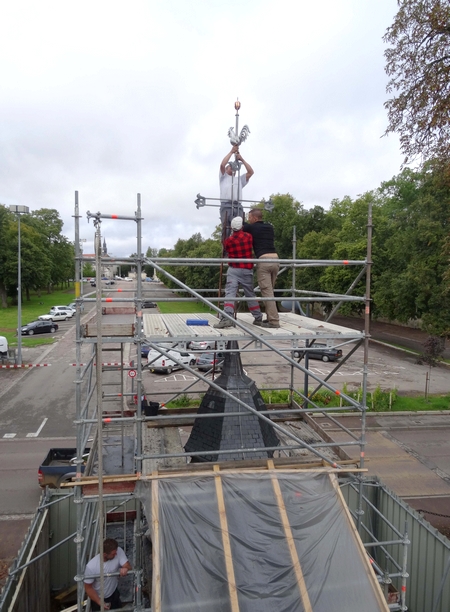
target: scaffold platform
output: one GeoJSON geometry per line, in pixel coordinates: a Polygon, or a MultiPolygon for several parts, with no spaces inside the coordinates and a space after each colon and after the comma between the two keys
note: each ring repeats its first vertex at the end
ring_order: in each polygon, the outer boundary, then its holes
{"type": "Polygon", "coordinates": [[[180,345],[185,346],[192,340],[217,342],[219,348],[229,341],[258,341],[258,339],[268,342],[277,341],[289,341],[293,348],[303,346],[304,342],[313,340],[328,343],[332,340],[335,346],[362,340],[365,336],[364,331],[357,330],[292,313],[280,313],[280,328],[264,328],[253,325],[253,316],[249,313],[237,314],[236,327],[217,329],[213,327],[218,320],[215,315],[207,313],[191,313],[175,314],[143,313],[143,330],[146,342],[157,344],[163,342],[176,342],[180,345]],[[199,319],[199,325],[186,324],[194,319],[199,319]],[[201,324],[200,321],[208,321],[208,325],[201,324]]]}

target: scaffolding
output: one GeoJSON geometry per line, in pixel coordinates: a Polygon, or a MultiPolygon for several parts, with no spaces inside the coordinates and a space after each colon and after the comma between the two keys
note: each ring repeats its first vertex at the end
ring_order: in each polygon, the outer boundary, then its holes
{"type": "MultiPolygon", "coordinates": [[[[77,374],[76,381],[78,466],[93,427],[97,427],[95,446],[97,458],[97,475],[77,473],[74,500],[77,505],[77,548],[78,610],[83,598],[83,577],[85,558],[103,541],[99,534],[105,534],[105,505],[113,503],[115,507],[132,503],[136,514],[134,573],[135,589],[134,610],[143,610],[142,514],[140,504],[133,499],[133,481],[148,478],[159,466],[158,477],[189,457],[202,457],[203,452],[144,452],[143,447],[146,430],[175,427],[192,422],[193,414],[163,414],[145,417],[140,399],[144,392],[141,350],[145,345],[162,356],[178,361],[168,350],[171,346],[187,351],[192,340],[213,344],[212,351],[226,354],[232,341],[239,343],[241,356],[252,353],[277,355],[288,366],[290,373],[288,386],[289,400],[286,407],[277,411],[277,421],[272,410],[257,412],[258,418],[267,420],[284,441],[275,450],[277,454],[273,469],[286,463],[297,452],[309,454],[303,468],[320,464],[347,476],[342,482],[358,491],[359,506],[353,516],[359,533],[367,535],[369,531],[363,520],[363,505],[367,502],[360,470],[364,471],[365,425],[368,358],[372,219],[369,210],[367,258],[363,261],[297,260],[295,256],[295,233],[293,258],[278,260],[282,270],[292,270],[292,285],[289,298],[284,292],[282,299],[292,306],[291,312],[280,314],[280,329],[262,329],[251,326],[251,314],[239,313],[234,322],[236,327],[219,330],[212,328],[223,299],[210,288],[196,290],[186,285],[169,272],[170,266],[222,266],[229,261],[224,259],[148,258],[142,255],[141,200],[138,194],[135,216],[128,216],[88,213],[96,228],[96,271],[100,280],[102,266],[132,262],[136,269],[136,289],[124,290],[116,297],[102,297],[101,283],[97,281],[96,296],[78,296],[77,302],[96,301],[96,322],[83,327],[77,323],[77,374]],[[175,286],[172,298],[159,286],[152,286],[152,298],[158,301],[189,301],[205,304],[211,312],[185,315],[142,314],[143,289],[142,272],[144,265],[152,265],[160,277],[170,279],[175,286]],[[295,286],[295,270],[312,266],[343,266],[356,268],[355,278],[345,295],[303,291],[295,286]],[[136,222],[137,256],[132,260],[101,257],[101,222],[109,219],[136,222]],[[300,418],[314,429],[314,414],[326,414],[351,437],[351,441],[339,443],[319,439],[306,441],[285,425],[285,421],[300,418]],[[364,348],[363,377],[360,400],[356,400],[330,383],[333,376],[360,346],[364,348]],[[124,457],[126,436],[135,438],[133,475],[105,476],[102,461],[105,443],[120,443],[124,457]],[[309,357],[317,341],[350,349],[325,377],[310,370],[309,357]],[[343,302],[364,302],[366,327],[362,332],[332,324],[330,320],[343,302]],[[102,322],[102,312],[115,301],[128,302],[137,310],[134,325],[123,325],[121,330],[102,322]],[[107,372],[113,370],[103,355],[106,350],[119,350],[120,394],[111,393],[105,388],[107,372]],[[334,304],[328,319],[321,321],[305,316],[302,306],[319,301],[334,304]],[[361,429],[358,435],[346,429],[331,413],[352,410],[361,415],[361,429]],[[322,387],[342,400],[343,408],[323,408],[314,401],[314,395],[322,387]],[[345,446],[359,446],[359,463],[351,468],[345,446]],[[352,291],[365,274],[366,292],[364,297],[352,295],[352,291]],[[92,353],[88,362],[82,366],[81,347],[84,343],[92,345],[92,353]],[[136,346],[136,362],[126,360],[124,345],[136,346]],[[136,371],[132,390],[127,390],[126,373],[136,371]],[[116,401],[118,394],[121,402],[120,411],[110,411],[107,402],[116,401]],[[125,403],[136,395],[137,399],[134,413],[130,414],[125,403]],[[116,491],[119,482],[128,484],[127,492],[116,491]],[[86,528],[93,525],[93,533],[88,536],[86,528]],[[299,376],[304,390],[297,389],[299,376]],[[96,505],[97,513],[95,521],[92,512],[96,505]],[[90,541],[90,551],[86,551],[86,541],[90,541]]],[[[385,555],[389,546],[402,545],[405,550],[404,565],[391,575],[373,556],[373,567],[385,589],[398,576],[402,578],[400,601],[389,605],[390,610],[406,610],[404,595],[405,590],[407,534],[396,531],[392,541],[377,542],[375,537],[366,545],[372,548],[381,547],[385,555]]],[[[196,379],[169,398],[196,393],[195,386],[203,383],[231,397],[247,411],[253,409],[215,384],[214,373],[204,375],[180,361],[180,366],[196,379]]],[[[82,261],[90,261],[79,251],[79,222],[78,193],[75,204],[76,282],[81,284],[82,261]]],[[[236,303],[247,302],[245,297],[236,297],[236,303]]],[[[239,448],[243,455],[252,449],[239,448]]],[[[187,464],[188,472],[195,464],[187,464]]],[[[159,393],[151,390],[152,398],[159,393]]]]}
{"type": "MultiPolygon", "coordinates": [[[[263,329],[252,326],[249,313],[238,313],[234,327],[220,330],[212,328],[223,299],[213,288],[193,290],[168,271],[171,266],[224,266],[228,259],[149,258],[142,255],[142,230],[141,199],[138,193],[135,216],[86,213],[95,226],[95,259],[82,254],[80,246],[80,220],[78,196],[75,192],[76,305],[76,376],[77,476],[69,486],[76,514],[76,556],[77,612],[83,611],[84,593],[83,581],[86,562],[99,550],[101,556],[108,516],[120,514],[124,521],[131,516],[134,525],[133,538],[132,605],[124,610],[162,610],[144,595],[146,555],[143,542],[146,526],[141,503],[134,495],[135,481],[163,479],[175,470],[191,473],[203,468],[187,462],[187,458],[200,457],[212,452],[185,452],[180,446],[162,449],[164,433],[203,417],[192,413],[161,411],[155,416],[146,416],[140,397],[149,392],[143,381],[142,347],[147,346],[163,357],[173,359],[195,379],[169,398],[196,393],[195,386],[201,383],[233,399],[239,407],[238,416],[247,410],[268,423],[279,435],[280,445],[268,450],[277,453],[271,462],[243,461],[215,464],[226,470],[233,463],[236,469],[277,472],[289,466],[299,470],[321,469],[338,477],[342,488],[352,488],[358,500],[353,516],[356,529],[370,554],[372,567],[385,593],[387,609],[406,611],[407,525],[403,533],[394,527],[391,538],[379,542],[372,528],[363,522],[368,500],[364,475],[367,378],[368,372],[372,215],[369,209],[368,222],[367,257],[363,260],[296,260],[294,232],[294,258],[278,260],[282,269],[293,271],[289,297],[277,295],[275,300],[291,303],[291,312],[280,313],[280,329],[263,329]],[[285,386],[289,399],[284,408],[257,411],[216,384],[214,370],[204,375],[167,352],[172,345],[186,352],[192,340],[211,343],[213,352],[227,353],[233,350],[228,343],[238,343],[240,354],[276,355],[289,369],[289,382],[285,386]],[[345,295],[304,291],[295,287],[295,270],[311,266],[343,266],[356,269],[355,278],[345,295]],[[197,302],[206,305],[210,312],[184,315],[143,314],[142,304],[144,299],[142,272],[145,265],[152,265],[160,276],[171,280],[175,287],[171,297],[159,285],[151,284],[152,298],[159,302],[197,302]],[[136,256],[132,258],[103,257],[101,249],[101,226],[107,220],[130,221],[136,224],[136,256]],[[364,351],[361,394],[357,400],[336,387],[330,379],[359,347],[364,351]],[[121,288],[117,297],[104,297],[101,276],[102,266],[132,263],[136,270],[136,288],[121,288]],[[310,369],[309,356],[318,340],[350,351],[323,377],[310,369]],[[365,329],[360,331],[332,324],[330,320],[343,302],[363,302],[365,315],[365,329]],[[350,437],[350,441],[338,443],[318,435],[314,416],[326,415],[350,437]],[[132,323],[107,324],[103,313],[116,302],[130,305],[136,313],[132,323]],[[83,262],[95,263],[97,276],[96,292],[81,295],[83,262]],[[302,304],[326,302],[334,305],[327,319],[320,321],[304,315],[302,304]],[[346,428],[334,415],[350,409],[361,417],[361,427],[358,435],[346,428]],[[325,408],[318,405],[313,396],[321,388],[342,399],[341,407],[325,408]],[[95,320],[81,325],[82,303],[95,303],[95,320]],[[355,286],[366,275],[366,291],[363,297],[351,294],[355,286]],[[398,600],[389,599],[388,589],[393,580],[399,585],[398,600]],[[359,459],[356,463],[345,452],[346,446],[359,447],[359,459]],[[293,421],[304,423],[309,435],[300,434],[289,424],[293,421]],[[401,546],[403,551],[400,565],[389,550],[401,546]],[[90,446],[91,450],[84,475],[82,471],[84,449],[90,446]],[[137,357],[128,355],[128,347],[136,347],[137,357]],[[149,445],[149,437],[159,436],[159,443],[149,445]],[[113,353],[119,354],[115,361],[104,357],[113,353]],[[113,464],[108,465],[110,450],[113,464]]],[[[252,453],[253,448],[238,448],[229,452],[252,453]]],[[[246,302],[246,298],[236,297],[236,303],[246,302]]],[[[223,418],[230,414],[218,413],[214,417],[223,418]]],[[[102,572],[99,577],[101,584],[105,577],[102,572]]],[[[157,397],[159,392],[152,390],[151,395],[157,397]]],[[[379,520],[386,521],[380,513],[379,520]]]]}

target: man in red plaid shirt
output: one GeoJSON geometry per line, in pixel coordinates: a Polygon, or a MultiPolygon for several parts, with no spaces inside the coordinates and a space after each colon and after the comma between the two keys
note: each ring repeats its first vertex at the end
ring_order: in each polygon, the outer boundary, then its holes
{"type": "MultiPolygon", "coordinates": [[[[234,314],[234,299],[240,286],[242,287],[244,294],[247,298],[254,298],[248,300],[248,306],[250,311],[254,318],[254,324],[261,326],[262,320],[262,314],[254,292],[253,283],[253,263],[239,262],[230,262],[227,274],[227,279],[225,291],[224,312],[232,317],[234,314]]],[[[253,259],[252,249],[253,241],[251,234],[242,231],[243,223],[243,218],[238,216],[231,220],[231,228],[232,232],[229,238],[225,239],[224,246],[226,251],[230,259],[253,259]]],[[[221,329],[235,326],[234,322],[228,318],[222,317],[219,322],[214,325],[215,328],[221,329]]]]}

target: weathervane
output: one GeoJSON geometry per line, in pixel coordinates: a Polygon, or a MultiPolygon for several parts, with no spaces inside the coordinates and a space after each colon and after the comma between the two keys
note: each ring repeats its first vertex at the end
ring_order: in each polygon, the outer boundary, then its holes
{"type": "MultiPolygon", "coordinates": [[[[241,103],[238,98],[234,104],[234,107],[236,111],[235,118],[236,116],[235,127],[230,127],[228,131],[228,136],[232,146],[240,146],[247,139],[250,132],[248,125],[244,125],[239,134],[239,111],[241,107],[241,103]]],[[[213,198],[205,197],[198,193],[195,202],[197,209],[207,206],[220,207],[220,204],[209,204],[208,201],[214,201],[221,202],[220,198],[213,198]]],[[[270,211],[273,209],[273,203],[271,198],[267,201],[263,198],[260,200],[248,200],[240,199],[240,203],[246,202],[246,208],[252,208],[248,204],[257,205],[263,202],[265,210],[270,211]]],[[[234,161],[229,161],[228,163],[234,172],[239,172],[242,164],[239,160],[237,160],[235,155],[234,161]]]]}
{"type": "MultiPolygon", "coordinates": [[[[250,133],[248,125],[244,125],[239,135],[239,111],[241,104],[238,99],[237,99],[234,105],[236,112],[235,118],[236,116],[235,130],[231,126],[228,131],[228,136],[230,139],[230,143],[234,146],[240,146],[247,138],[250,133]]],[[[240,171],[241,163],[235,159],[233,162],[229,162],[234,172],[235,171],[240,171]]]]}

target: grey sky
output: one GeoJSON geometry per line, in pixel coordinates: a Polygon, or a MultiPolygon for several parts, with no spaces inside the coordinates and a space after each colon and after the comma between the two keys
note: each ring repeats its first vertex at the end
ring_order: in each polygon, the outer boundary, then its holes
{"type": "MultiPolygon", "coordinates": [[[[382,37],[397,10],[397,0],[252,0],[220,2],[213,0],[129,0],[80,0],[76,2],[19,0],[1,5],[0,113],[3,121],[0,133],[0,203],[24,204],[32,208],[57,208],[64,221],[64,232],[72,241],[74,190],[80,191],[81,236],[88,239],[84,251],[92,252],[93,225],[86,222],[86,210],[134,215],[137,192],[141,193],[144,221],[143,247],[172,247],[178,238],[187,238],[197,231],[208,238],[219,221],[218,208],[195,209],[196,193],[217,198],[219,162],[230,148],[227,129],[234,124],[234,100],[241,100],[240,125],[249,124],[251,134],[240,150],[256,171],[243,196],[255,200],[277,193],[290,193],[307,208],[318,204],[327,209],[332,199],[367,192],[399,172],[401,160],[397,137],[381,138],[387,123],[383,103],[386,99],[382,37]]],[[[136,249],[134,223],[103,222],[102,230],[110,253],[127,256],[136,249]]]]}

